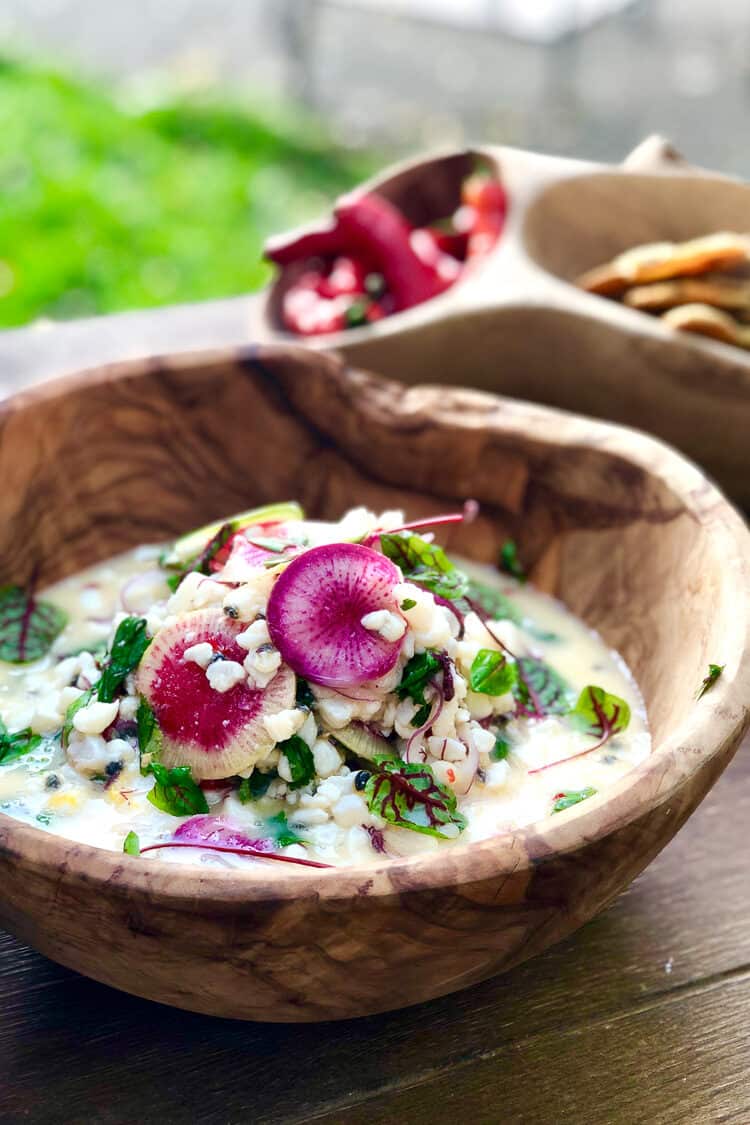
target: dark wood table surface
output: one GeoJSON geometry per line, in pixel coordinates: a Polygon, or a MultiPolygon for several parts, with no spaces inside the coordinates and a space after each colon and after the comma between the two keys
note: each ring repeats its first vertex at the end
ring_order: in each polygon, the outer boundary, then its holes
{"type": "MultiPolygon", "coordinates": [[[[241,1024],[180,1012],[120,994],[55,965],[0,931],[0,1123],[189,1123],[219,1125],[314,1121],[369,1125],[434,1125],[456,1121],[521,1125],[750,1125],[750,1106],[750,739],[676,840],[605,913],[548,953],[486,984],[416,1008],[355,1021],[314,1025],[241,1024]]],[[[167,350],[183,316],[178,312],[160,322],[156,313],[55,330],[0,333],[0,393],[61,369],[141,350],[167,350]]],[[[237,301],[204,310],[214,324],[192,322],[192,335],[201,346],[220,341],[228,323],[240,334],[237,301]]]]}

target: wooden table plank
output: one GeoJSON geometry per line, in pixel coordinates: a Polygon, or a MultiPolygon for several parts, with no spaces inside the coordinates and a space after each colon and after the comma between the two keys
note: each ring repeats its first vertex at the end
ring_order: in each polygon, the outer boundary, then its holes
{"type": "Polygon", "coordinates": [[[750,995],[750,890],[746,870],[746,827],[750,819],[750,741],[680,835],[612,908],[562,945],[503,977],[451,997],[399,1013],[320,1026],[244,1025],[174,1011],[121,995],[51,964],[7,937],[0,945],[0,1057],[5,1078],[0,1085],[0,1121],[123,1123],[141,1118],[196,1123],[328,1121],[451,1121],[458,1111],[478,1121],[565,1123],[750,1121],[749,1024],[744,1014],[750,995]]]}

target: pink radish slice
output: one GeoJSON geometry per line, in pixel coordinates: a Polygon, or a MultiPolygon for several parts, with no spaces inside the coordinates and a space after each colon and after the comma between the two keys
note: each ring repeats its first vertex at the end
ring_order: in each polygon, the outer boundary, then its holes
{"type": "Polygon", "coordinates": [[[246,847],[262,851],[274,851],[274,842],[267,838],[250,838],[218,817],[207,815],[193,817],[179,826],[174,833],[174,839],[199,844],[217,844],[227,847],[246,847]]]}
{"type": "Polygon", "coordinates": [[[340,543],[320,546],[306,551],[291,562],[276,581],[268,603],[267,619],[270,636],[285,661],[295,672],[314,683],[335,688],[356,686],[384,676],[396,664],[402,641],[390,642],[361,624],[362,616],[381,609],[396,610],[392,589],[400,580],[400,573],[391,561],[379,553],[357,544],[340,543]]]}
{"type": "Polygon", "coordinates": [[[233,622],[219,609],[208,609],[185,614],[160,630],[145,653],[137,672],[137,688],[153,708],[162,736],[161,762],[167,766],[189,765],[196,780],[226,778],[246,769],[266,754],[274,744],[265,727],[264,717],[294,705],[295,679],[291,671],[283,666],[263,691],[251,688],[245,679],[223,693],[212,688],[204,669],[193,661],[184,659],[185,650],[197,644],[208,642],[219,657],[241,664],[247,655],[235,639],[244,626],[233,622]]]}
{"type": "Polygon", "coordinates": [[[279,557],[279,553],[250,542],[247,537],[249,533],[251,538],[285,538],[284,531],[288,525],[276,521],[266,523],[251,525],[236,532],[216,554],[208,565],[212,573],[218,572],[231,562],[239,561],[250,567],[262,567],[266,561],[279,557]]]}

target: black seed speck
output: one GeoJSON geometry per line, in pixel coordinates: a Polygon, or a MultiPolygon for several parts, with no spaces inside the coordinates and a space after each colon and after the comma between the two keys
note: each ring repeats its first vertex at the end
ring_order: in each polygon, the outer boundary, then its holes
{"type": "Polygon", "coordinates": [[[355,789],[359,791],[364,790],[371,775],[367,770],[361,770],[356,774],[354,782],[355,789]]]}
{"type": "Polygon", "coordinates": [[[117,778],[124,768],[122,760],[114,760],[107,763],[105,770],[105,774],[107,778],[112,779],[117,778]]]}
{"type": "Polygon", "coordinates": [[[226,616],[233,620],[237,620],[239,617],[239,611],[236,607],[232,605],[224,606],[224,612],[226,616]]]}
{"type": "Polygon", "coordinates": [[[49,790],[54,790],[59,788],[61,784],[60,778],[55,774],[50,774],[46,777],[45,784],[45,788],[49,790]]]}

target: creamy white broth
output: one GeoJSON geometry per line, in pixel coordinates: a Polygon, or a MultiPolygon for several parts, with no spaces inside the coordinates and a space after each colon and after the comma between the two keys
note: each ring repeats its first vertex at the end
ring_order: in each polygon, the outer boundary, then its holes
{"type": "MultiPolygon", "coordinates": [[[[357,818],[363,799],[354,782],[367,764],[348,757],[317,719],[319,741],[328,742],[341,757],[336,770],[297,790],[274,795],[274,788],[285,789],[280,777],[266,796],[243,804],[236,789],[206,788],[210,813],[253,840],[264,836],[272,819],[283,811],[290,830],[302,843],[279,843],[278,853],[332,865],[383,861],[383,852],[374,849],[373,838],[394,858],[482,840],[558,813],[552,812],[558,794],[592,789],[603,792],[650,754],[650,742],[645,709],[636,685],[622,659],[560,603],[487,567],[454,560],[475,579],[504,593],[522,617],[522,624],[499,621],[496,628],[509,648],[543,660],[569,684],[574,699],[585,686],[593,683],[628,702],[632,715],[627,729],[593,752],[536,774],[529,771],[584,751],[596,741],[558,714],[539,719],[511,718],[500,725],[511,748],[507,758],[495,762],[483,751],[480,768],[466,793],[457,793],[458,809],[467,818],[466,828],[448,840],[391,825],[375,815],[357,818]]],[[[41,596],[66,610],[69,620],[47,656],[32,665],[0,665],[0,716],[11,731],[30,726],[46,739],[40,747],[9,765],[0,765],[0,811],[56,835],[120,852],[128,832],[137,834],[141,847],[169,841],[183,820],[153,806],[147,798],[154,779],[141,773],[135,731],[133,682],[117,718],[120,729],[101,735],[124,766],[115,778],[91,777],[61,748],[59,734],[65,699],[97,678],[91,656],[67,658],[73,652],[101,654],[111,640],[115,618],[127,611],[146,615],[150,632],[158,631],[170,594],[158,565],[160,547],[144,547],[94,566],[55,585],[41,596]]],[[[190,847],[148,851],[141,858],[255,869],[269,861],[190,847]]],[[[347,516],[348,524],[303,524],[309,544],[339,542],[357,521],[347,516]]],[[[476,731],[486,699],[468,694],[466,706],[479,708],[469,723],[476,731]]],[[[451,766],[428,757],[428,762],[446,786],[451,766]]],[[[461,643],[470,647],[468,619],[464,641],[451,640],[457,676],[461,643]]],[[[279,755],[273,753],[261,765],[279,767],[279,755]]],[[[486,633],[480,647],[497,647],[486,633]]],[[[473,622],[474,639],[482,630],[481,623],[473,622]]],[[[284,869],[304,873],[305,868],[288,865],[284,869]]]]}

